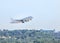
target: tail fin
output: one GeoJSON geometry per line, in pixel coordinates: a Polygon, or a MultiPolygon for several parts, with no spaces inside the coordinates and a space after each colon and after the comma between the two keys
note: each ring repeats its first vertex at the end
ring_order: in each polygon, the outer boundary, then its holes
{"type": "Polygon", "coordinates": [[[15,19],[11,18],[12,21],[15,21],[13,20],[15,19]]]}

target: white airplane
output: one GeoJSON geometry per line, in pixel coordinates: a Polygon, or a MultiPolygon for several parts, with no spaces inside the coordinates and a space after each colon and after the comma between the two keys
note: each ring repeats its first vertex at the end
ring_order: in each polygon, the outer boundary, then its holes
{"type": "Polygon", "coordinates": [[[20,20],[14,20],[13,18],[11,23],[21,23],[30,22],[28,21],[32,20],[33,17],[31,16],[24,18],[20,20]]]}

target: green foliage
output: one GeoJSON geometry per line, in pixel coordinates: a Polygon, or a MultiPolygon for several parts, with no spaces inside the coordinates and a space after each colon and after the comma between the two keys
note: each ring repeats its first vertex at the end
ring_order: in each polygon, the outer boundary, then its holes
{"type": "Polygon", "coordinates": [[[17,30],[11,31],[5,30],[1,31],[0,29],[0,43],[60,43],[60,36],[59,38],[60,35],[58,35],[53,31],[49,30],[51,31],[42,30],[44,31],[40,30],[17,30]],[[9,37],[10,37],[10,38],[9,39],[9,37]]]}

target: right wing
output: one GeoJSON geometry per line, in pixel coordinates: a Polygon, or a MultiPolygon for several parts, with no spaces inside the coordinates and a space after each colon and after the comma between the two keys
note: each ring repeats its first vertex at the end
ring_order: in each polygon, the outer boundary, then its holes
{"type": "Polygon", "coordinates": [[[34,17],[31,16],[27,17],[23,19],[21,19],[25,22],[30,22],[28,21],[32,20],[32,18],[34,17]]]}

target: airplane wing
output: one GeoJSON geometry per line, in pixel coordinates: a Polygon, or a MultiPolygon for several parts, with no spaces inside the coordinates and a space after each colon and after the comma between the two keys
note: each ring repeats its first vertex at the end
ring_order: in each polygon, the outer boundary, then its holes
{"type": "Polygon", "coordinates": [[[32,21],[32,18],[34,17],[30,16],[23,19],[24,22],[29,22],[31,19],[32,21]]]}

